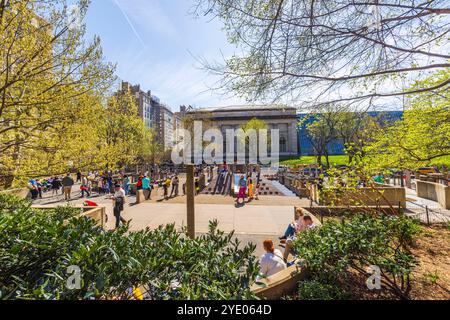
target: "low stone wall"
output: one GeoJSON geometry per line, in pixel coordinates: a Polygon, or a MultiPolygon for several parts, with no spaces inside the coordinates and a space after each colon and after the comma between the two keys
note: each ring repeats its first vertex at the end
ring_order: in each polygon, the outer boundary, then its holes
{"type": "MultiPolygon", "coordinates": [[[[106,208],[101,206],[95,207],[84,206],[82,207],[74,207],[83,211],[77,216],[79,217],[88,217],[94,219],[100,226],[104,227],[106,223],[107,218],[106,213],[106,208]]],[[[52,206],[33,206],[31,207],[35,209],[46,210],[54,209],[56,207],[52,206]]]]}
{"type": "Polygon", "coordinates": [[[450,209],[450,187],[440,184],[431,182],[421,181],[419,180],[416,182],[417,186],[417,196],[423,198],[435,201],[439,203],[442,207],[446,209],[450,209]]]}
{"type": "Polygon", "coordinates": [[[311,213],[318,217],[341,217],[353,214],[358,214],[366,212],[371,212],[371,213],[375,212],[382,213],[387,215],[398,214],[402,213],[403,208],[399,211],[397,206],[389,207],[391,206],[330,206],[316,206],[308,208],[311,213]]]}
{"type": "Polygon", "coordinates": [[[406,209],[406,192],[405,188],[399,187],[393,187],[384,185],[380,185],[380,187],[370,188],[360,188],[355,190],[351,189],[341,189],[336,191],[342,193],[340,194],[335,193],[329,196],[320,193],[316,185],[311,186],[311,195],[314,201],[315,201],[321,205],[330,206],[391,206],[396,207],[400,206],[401,208],[406,209]]]}
{"type": "Polygon", "coordinates": [[[94,219],[97,223],[103,227],[105,226],[106,220],[106,211],[105,207],[83,207],[84,212],[79,216],[81,217],[85,216],[94,219]]]}
{"type": "Polygon", "coordinates": [[[290,295],[296,291],[298,286],[298,282],[304,280],[307,275],[305,269],[300,267],[296,265],[294,265],[274,275],[261,280],[261,284],[255,284],[251,287],[251,291],[257,296],[262,299],[273,300],[277,300],[281,298],[286,295],[290,295]]]}
{"type": "Polygon", "coordinates": [[[302,198],[310,196],[309,191],[307,187],[307,181],[305,180],[300,179],[294,175],[290,175],[288,174],[280,177],[279,182],[298,196],[302,198]]]}
{"type": "Polygon", "coordinates": [[[18,197],[22,199],[29,197],[30,191],[28,188],[18,188],[20,189],[15,189],[0,191],[0,193],[12,195],[18,197]]]}

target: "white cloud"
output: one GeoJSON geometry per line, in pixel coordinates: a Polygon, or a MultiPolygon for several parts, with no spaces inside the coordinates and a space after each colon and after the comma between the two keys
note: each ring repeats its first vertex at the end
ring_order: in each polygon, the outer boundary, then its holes
{"type": "MultiPolygon", "coordinates": [[[[174,38],[178,36],[177,30],[175,26],[171,21],[168,15],[166,14],[161,6],[159,1],[155,0],[113,0],[127,16],[127,19],[131,20],[131,27],[136,34],[136,25],[147,31],[152,31],[162,36],[174,38]]],[[[142,37],[139,34],[138,37],[142,37]]]]}

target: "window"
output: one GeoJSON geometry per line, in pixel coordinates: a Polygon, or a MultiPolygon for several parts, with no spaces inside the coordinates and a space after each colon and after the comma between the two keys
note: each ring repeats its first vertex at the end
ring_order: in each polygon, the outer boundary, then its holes
{"type": "Polygon", "coordinates": [[[286,143],[286,139],[283,137],[281,137],[280,140],[280,152],[283,153],[287,152],[286,143]]]}

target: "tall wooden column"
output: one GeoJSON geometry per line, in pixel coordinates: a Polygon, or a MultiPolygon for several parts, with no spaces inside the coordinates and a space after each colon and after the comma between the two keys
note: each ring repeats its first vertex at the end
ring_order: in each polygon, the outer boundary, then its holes
{"type": "Polygon", "coordinates": [[[186,170],[187,175],[186,182],[187,209],[187,229],[188,235],[191,239],[195,239],[195,194],[194,171],[194,165],[186,165],[187,172],[186,170]]]}

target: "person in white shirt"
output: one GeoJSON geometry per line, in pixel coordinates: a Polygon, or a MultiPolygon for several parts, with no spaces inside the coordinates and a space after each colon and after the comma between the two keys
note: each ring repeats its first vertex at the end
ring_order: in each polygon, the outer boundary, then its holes
{"type": "Polygon", "coordinates": [[[265,254],[261,256],[260,265],[260,277],[268,277],[273,275],[287,268],[285,261],[284,263],[280,250],[274,249],[274,245],[272,240],[268,239],[263,242],[263,245],[266,252],[265,254]]]}
{"type": "Polygon", "coordinates": [[[115,192],[113,196],[112,197],[114,204],[114,215],[116,219],[116,226],[115,224],[116,230],[119,226],[121,221],[124,224],[128,222],[121,216],[121,212],[124,210],[124,206],[126,197],[125,192],[118,183],[115,186],[115,192]]]}

